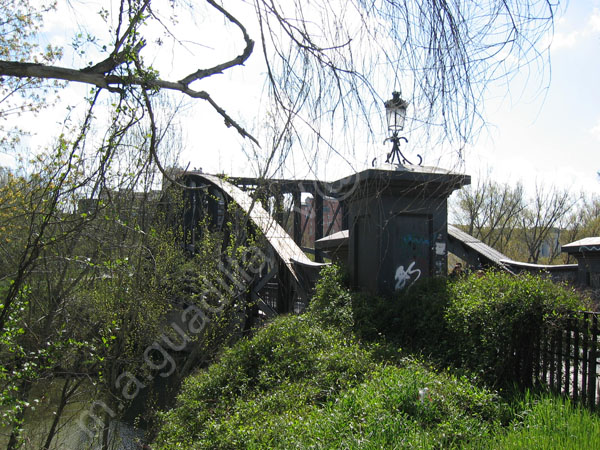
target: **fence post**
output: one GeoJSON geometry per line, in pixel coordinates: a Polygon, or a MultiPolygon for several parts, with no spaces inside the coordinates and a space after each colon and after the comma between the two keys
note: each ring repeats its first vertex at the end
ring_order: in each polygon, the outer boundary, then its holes
{"type": "Polygon", "coordinates": [[[589,315],[586,313],[584,313],[583,320],[582,341],[583,339],[582,354],[582,378],[581,399],[584,405],[586,404],[587,398],[588,374],[588,329],[589,315]]]}
{"type": "Polygon", "coordinates": [[[579,394],[579,343],[579,319],[576,317],[575,319],[571,319],[572,323],[574,323],[573,327],[574,335],[574,340],[573,371],[572,390],[573,394],[573,398],[576,402],[579,394]]]}
{"type": "Polygon", "coordinates": [[[565,348],[565,356],[564,391],[565,395],[569,396],[571,383],[571,378],[570,380],[571,373],[571,369],[570,365],[571,361],[571,321],[569,318],[566,322],[565,348]]]}
{"type": "Polygon", "coordinates": [[[553,330],[550,334],[550,343],[549,362],[550,376],[550,380],[549,384],[551,389],[554,389],[555,383],[555,379],[556,347],[556,335],[553,330]]]}
{"type": "Polygon", "coordinates": [[[556,368],[557,372],[556,376],[557,384],[557,391],[559,394],[562,393],[563,373],[562,368],[563,370],[563,339],[562,341],[563,330],[559,328],[555,332],[557,336],[557,349],[556,368]]]}
{"type": "Polygon", "coordinates": [[[548,330],[544,326],[542,339],[540,343],[540,353],[542,360],[542,372],[540,378],[544,384],[548,385],[548,369],[549,335],[548,330]]]}
{"type": "Polygon", "coordinates": [[[594,410],[596,406],[596,388],[597,354],[596,350],[597,346],[598,331],[597,324],[597,317],[595,314],[592,316],[591,339],[588,376],[588,399],[590,408],[594,410]]]}
{"type": "Polygon", "coordinates": [[[543,329],[541,328],[536,334],[536,336],[532,344],[533,353],[532,362],[531,373],[532,385],[533,383],[537,384],[540,379],[540,363],[542,347],[543,337],[543,329]]]}

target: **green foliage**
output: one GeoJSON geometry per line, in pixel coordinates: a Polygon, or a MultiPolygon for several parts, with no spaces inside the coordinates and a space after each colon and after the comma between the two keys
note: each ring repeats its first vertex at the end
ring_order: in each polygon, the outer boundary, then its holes
{"type": "MultiPolygon", "coordinates": [[[[344,285],[339,269],[333,267],[323,270],[315,298],[310,309],[315,319],[347,328],[353,324],[353,331],[361,338],[384,345],[380,349],[402,348],[431,358],[444,366],[459,367],[493,385],[508,385],[520,381],[519,362],[521,355],[533,352],[532,345],[557,327],[564,326],[565,320],[585,308],[585,303],[573,290],[542,277],[526,274],[516,277],[504,272],[488,272],[483,275],[475,274],[455,280],[440,278],[425,279],[393,297],[377,297],[360,293],[351,293],[344,285]]],[[[384,358],[393,356],[388,351],[384,358]]]]}
{"type": "MultiPolygon", "coordinates": [[[[20,380],[30,375],[30,371],[35,371],[35,366],[30,361],[26,361],[27,353],[20,340],[25,331],[22,326],[22,316],[27,305],[26,295],[20,292],[11,311],[8,315],[4,328],[0,330],[0,381],[0,428],[13,423],[13,421],[21,422],[18,418],[19,414],[27,404],[19,391],[20,380]],[[25,360],[23,364],[17,365],[17,361],[25,360]]],[[[0,296],[6,293],[8,283],[0,283],[0,296]]],[[[5,306],[0,305],[0,310],[5,306]]]]}
{"type": "Polygon", "coordinates": [[[145,402],[145,424],[152,420],[152,402],[160,397],[155,383],[147,380],[166,380],[160,387],[168,391],[194,368],[213,359],[223,344],[238,336],[245,319],[246,291],[257,257],[248,249],[254,246],[264,248],[259,236],[247,236],[243,220],[233,206],[226,210],[227,224],[216,232],[203,223],[196,242],[198,251],[192,255],[182,249],[181,231],[169,221],[167,208],[175,209],[173,216],[182,215],[177,202],[159,210],[156,193],[132,191],[138,182],[133,175],[124,175],[128,188],[114,190],[99,182],[91,195],[87,177],[83,180],[82,165],[66,141],[62,140],[54,155],[40,155],[34,165],[40,170],[22,177],[10,175],[0,190],[0,226],[3,255],[0,271],[4,281],[0,284],[0,425],[10,441],[6,448],[17,449],[24,439],[31,441],[32,411],[40,404],[41,386],[51,380],[66,387],[52,405],[52,424],[39,439],[53,441],[65,422],[78,418],[64,415],[68,408],[78,401],[84,376],[93,379],[94,398],[103,401],[116,416],[104,416],[102,420],[119,420],[123,414],[135,414],[134,408],[145,402]],[[203,310],[205,319],[195,331],[181,323],[182,310],[191,304],[203,310]],[[187,345],[191,352],[182,352],[181,348],[187,345]]]}
{"type": "Polygon", "coordinates": [[[376,297],[358,293],[352,294],[351,299],[356,333],[362,338],[372,341],[378,341],[424,355],[445,366],[459,367],[474,374],[491,385],[509,385],[520,380],[518,358],[525,353],[533,353],[532,344],[558,327],[564,326],[565,320],[585,308],[586,304],[572,289],[554,283],[548,279],[528,274],[514,276],[507,273],[494,271],[483,274],[475,274],[455,280],[437,278],[423,280],[392,298],[376,297]]]}
{"type": "Polygon", "coordinates": [[[458,364],[475,371],[484,379],[493,384],[509,383],[515,379],[515,355],[522,351],[531,351],[531,344],[554,328],[563,325],[567,317],[583,308],[580,298],[571,290],[541,277],[528,274],[516,276],[501,272],[488,272],[482,276],[475,274],[461,279],[450,285],[450,302],[445,314],[447,325],[454,338],[452,342],[458,350],[458,364]]]}
{"type": "Polygon", "coordinates": [[[503,362],[494,360],[492,355],[505,348],[516,331],[559,325],[565,314],[578,310],[580,302],[573,292],[540,278],[529,276],[515,277],[500,273],[470,276],[453,282],[437,279],[421,282],[394,298],[375,298],[349,292],[337,267],[324,269],[308,314],[277,319],[250,339],[244,340],[225,351],[218,363],[187,379],[174,409],[162,414],[162,425],[155,449],[285,449],[480,448],[550,448],[551,444],[565,442],[564,434],[573,434],[575,443],[596,445],[586,429],[597,430],[599,420],[554,398],[507,405],[495,393],[475,385],[470,379],[445,372],[440,373],[421,361],[406,357],[376,364],[374,352],[365,350],[351,338],[355,330],[374,349],[402,344],[425,353],[450,356],[468,368],[490,373],[491,381],[497,381],[503,362]],[[503,424],[512,425],[507,431],[503,424]]]}
{"type": "Polygon", "coordinates": [[[344,277],[341,269],[335,265],[331,265],[323,268],[320,273],[320,277],[315,289],[315,294],[311,300],[308,310],[313,317],[325,324],[337,327],[341,327],[348,330],[352,328],[354,321],[352,307],[352,296],[344,281],[344,277]]]}
{"type": "Polygon", "coordinates": [[[399,367],[372,364],[367,353],[330,328],[325,329],[303,317],[288,317],[278,319],[251,339],[239,343],[226,352],[219,363],[187,380],[175,408],[163,416],[163,425],[155,449],[209,449],[372,448],[452,448],[460,443],[479,440],[490,436],[506,415],[506,408],[493,393],[474,386],[465,379],[438,373],[419,361],[404,359],[399,367]]]}
{"type": "Polygon", "coordinates": [[[398,366],[379,367],[371,373],[363,383],[347,391],[334,401],[329,403],[323,408],[314,408],[307,417],[284,435],[283,442],[276,448],[348,448],[353,449],[412,448],[453,448],[463,442],[478,440],[490,435],[497,427],[505,409],[494,394],[473,386],[467,380],[437,373],[418,361],[407,359],[398,366]]]}
{"type": "Polygon", "coordinates": [[[352,301],[357,333],[362,337],[373,340],[383,337],[389,342],[394,343],[412,351],[425,350],[429,353],[440,353],[436,351],[445,347],[447,338],[444,323],[444,311],[448,303],[447,279],[443,278],[429,278],[415,284],[408,290],[403,291],[392,298],[376,297],[363,294],[354,294],[352,301]]]}
{"type": "Polygon", "coordinates": [[[389,343],[400,344],[404,347],[414,350],[425,348],[432,349],[437,348],[446,338],[444,323],[444,311],[448,302],[447,280],[443,278],[428,278],[400,293],[394,298],[379,297],[350,291],[346,284],[342,270],[334,265],[323,268],[308,310],[312,317],[324,324],[341,328],[346,331],[353,331],[358,337],[371,341],[385,340],[389,343]],[[440,325],[432,327],[432,323],[440,325]]]}
{"type": "Polygon", "coordinates": [[[466,448],[491,448],[500,450],[505,449],[552,449],[557,448],[571,450],[600,448],[600,418],[587,410],[576,406],[570,400],[546,394],[538,397],[527,394],[523,400],[515,405],[516,415],[508,430],[499,430],[495,438],[487,440],[484,445],[474,445],[466,448]]]}
{"type": "Polygon", "coordinates": [[[249,339],[243,340],[224,352],[220,361],[209,369],[187,379],[178,400],[177,407],[165,414],[157,448],[169,449],[176,448],[245,448],[260,443],[273,443],[286,428],[288,420],[297,421],[302,417],[302,411],[310,409],[311,405],[320,405],[335,397],[339,392],[358,383],[373,365],[369,354],[350,339],[331,328],[325,328],[311,320],[309,316],[281,317],[249,339]]]}

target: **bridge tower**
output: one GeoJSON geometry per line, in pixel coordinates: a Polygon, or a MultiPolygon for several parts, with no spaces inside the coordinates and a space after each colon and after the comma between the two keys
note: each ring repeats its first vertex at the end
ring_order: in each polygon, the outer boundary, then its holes
{"type": "Polygon", "coordinates": [[[372,168],[337,181],[338,189],[347,194],[349,226],[348,265],[353,287],[377,294],[390,294],[396,291],[408,288],[417,280],[425,277],[447,275],[447,199],[452,192],[470,183],[470,176],[435,168],[394,166],[389,166],[393,169],[372,168]]]}

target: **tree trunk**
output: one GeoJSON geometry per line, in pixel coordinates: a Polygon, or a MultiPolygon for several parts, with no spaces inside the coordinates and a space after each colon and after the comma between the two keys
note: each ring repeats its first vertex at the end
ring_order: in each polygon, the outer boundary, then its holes
{"type": "MultiPolygon", "coordinates": [[[[23,421],[25,413],[26,408],[21,408],[14,420],[12,426],[11,434],[7,445],[6,450],[15,450],[19,448],[19,441],[21,433],[20,425],[23,421]]],[[[28,398],[31,386],[31,382],[29,380],[25,380],[20,387],[20,392],[19,399],[23,401],[28,398]]]]}

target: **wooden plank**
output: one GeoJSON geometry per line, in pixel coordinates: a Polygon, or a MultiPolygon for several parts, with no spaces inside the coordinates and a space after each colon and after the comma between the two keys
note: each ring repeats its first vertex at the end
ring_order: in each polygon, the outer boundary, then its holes
{"type": "Polygon", "coordinates": [[[549,384],[552,390],[555,386],[555,379],[556,357],[556,334],[554,331],[551,333],[549,362],[550,370],[550,379],[549,384]]]}
{"type": "Polygon", "coordinates": [[[579,322],[577,318],[570,320],[573,325],[574,337],[574,343],[573,366],[573,378],[572,383],[573,391],[573,399],[577,401],[579,394],[579,359],[580,341],[579,322]]]}
{"type": "Polygon", "coordinates": [[[588,403],[591,409],[594,410],[596,406],[596,398],[597,358],[598,330],[597,316],[594,314],[591,319],[591,336],[590,351],[588,375],[588,403]]]}
{"type": "Polygon", "coordinates": [[[541,370],[541,359],[543,336],[543,331],[538,334],[536,339],[533,345],[534,347],[534,354],[532,368],[532,379],[533,383],[537,383],[541,376],[540,372],[541,370]]]}
{"type": "Polygon", "coordinates": [[[588,370],[588,343],[589,335],[588,337],[589,316],[586,314],[584,314],[583,327],[583,333],[582,364],[582,378],[581,401],[585,404],[587,400],[588,370]]]}
{"type": "Polygon", "coordinates": [[[571,383],[571,369],[570,365],[571,359],[571,332],[568,321],[567,325],[565,337],[565,359],[564,357],[565,364],[565,368],[564,377],[565,375],[564,384],[564,391],[565,395],[569,396],[571,383]]]}
{"type": "Polygon", "coordinates": [[[556,335],[557,333],[557,353],[556,358],[557,356],[556,368],[557,372],[556,376],[557,384],[556,389],[558,393],[562,393],[563,379],[563,342],[562,337],[563,333],[562,330],[557,330],[556,335]]]}
{"type": "Polygon", "coordinates": [[[548,362],[549,356],[548,358],[549,349],[548,351],[549,339],[549,334],[545,330],[541,343],[541,348],[540,350],[543,361],[541,379],[543,383],[548,384],[548,362]]]}

